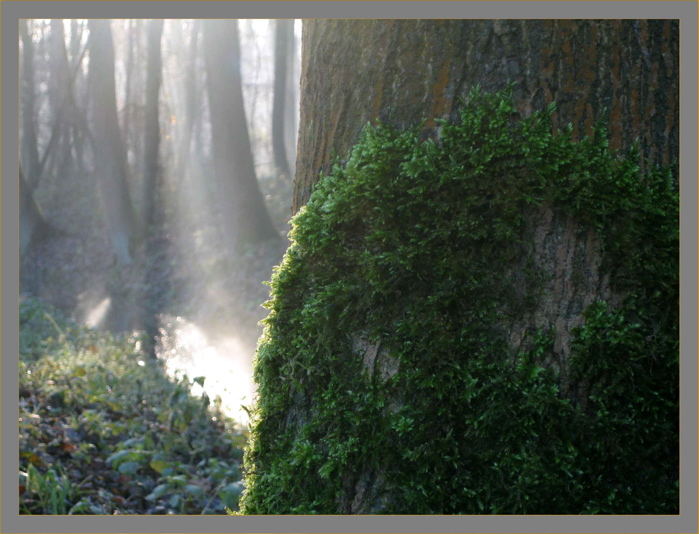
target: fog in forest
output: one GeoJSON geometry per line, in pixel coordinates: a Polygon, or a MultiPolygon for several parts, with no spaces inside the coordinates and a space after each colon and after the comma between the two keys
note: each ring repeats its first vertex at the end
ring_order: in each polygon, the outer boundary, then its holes
{"type": "Polygon", "coordinates": [[[241,423],[248,421],[245,409],[253,400],[252,361],[269,290],[264,284],[285,251],[298,126],[300,53],[300,21],[285,20],[20,20],[20,127],[21,299],[40,299],[85,326],[133,338],[146,353],[165,360],[169,374],[206,377],[194,386],[194,393],[205,391],[211,399],[220,396],[224,410],[241,423]]]}

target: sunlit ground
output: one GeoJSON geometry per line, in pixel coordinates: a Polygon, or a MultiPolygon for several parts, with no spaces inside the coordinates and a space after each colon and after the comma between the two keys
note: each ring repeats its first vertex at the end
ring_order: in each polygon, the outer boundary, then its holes
{"type": "Polygon", "coordinates": [[[193,394],[201,396],[205,391],[213,403],[216,396],[220,397],[222,410],[242,425],[248,425],[248,415],[243,406],[247,407],[253,402],[252,356],[244,350],[241,343],[235,337],[220,337],[215,340],[209,339],[201,328],[181,317],[165,317],[158,354],[165,362],[167,373],[173,377],[185,374],[191,380],[202,375],[205,379],[202,387],[196,382],[192,388],[193,394]]]}

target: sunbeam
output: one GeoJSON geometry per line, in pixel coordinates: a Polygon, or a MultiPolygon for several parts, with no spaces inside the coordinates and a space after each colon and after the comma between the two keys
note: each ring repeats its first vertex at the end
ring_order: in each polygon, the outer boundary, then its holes
{"type": "Polygon", "coordinates": [[[248,424],[247,408],[253,399],[253,387],[250,354],[245,351],[240,341],[233,337],[210,339],[201,328],[181,317],[163,319],[161,342],[157,355],[164,360],[167,372],[173,377],[185,375],[190,379],[204,376],[203,386],[194,381],[192,392],[200,396],[205,392],[212,401],[220,396],[222,409],[243,425],[248,424]]]}

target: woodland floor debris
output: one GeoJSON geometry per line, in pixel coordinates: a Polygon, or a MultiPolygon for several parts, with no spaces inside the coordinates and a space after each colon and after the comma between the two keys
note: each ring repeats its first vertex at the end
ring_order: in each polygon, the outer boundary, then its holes
{"type": "Polygon", "coordinates": [[[27,299],[21,304],[19,429],[20,435],[20,514],[222,514],[237,509],[237,499],[242,490],[240,463],[247,432],[222,413],[217,402],[191,396],[190,386],[203,377],[167,379],[161,361],[148,358],[141,350],[138,337],[116,336],[79,327],[36,299],[27,299]]]}

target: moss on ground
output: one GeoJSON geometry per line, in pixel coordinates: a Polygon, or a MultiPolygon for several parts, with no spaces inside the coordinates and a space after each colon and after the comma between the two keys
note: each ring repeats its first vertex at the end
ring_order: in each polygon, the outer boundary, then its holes
{"type": "Polygon", "coordinates": [[[272,277],[269,313],[257,353],[255,374],[259,392],[245,464],[247,474],[241,512],[252,514],[375,512],[388,513],[635,513],[678,513],[678,190],[676,178],[662,170],[640,173],[637,153],[621,155],[610,152],[602,126],[593,137],[574,142],[568,130],[552,134],[550,108],[520,120],[508,92],[491,95],[474,91],[464,105],[458,123],[440,123],[438,137],[426,139],[419,129],[399,132],[383,126],[368,126],[345,165],[338,164],[317,185],[308,204],[293,218],[290,248],[272,277]],[[553,329],[540,329],[517,351],[501,327],[510,313],[522,317],[536,308],[542,276],[534,261],[515,277],[512,269],[530,248],[529,215],[543,206],[565,213],[599,237],[603,270],[620,302],[596,301],[585,310],[583,324],[573,331],[566,377],[579,389],[563,387],[561,371],[544,363],[556,359],[553,329]]]}

